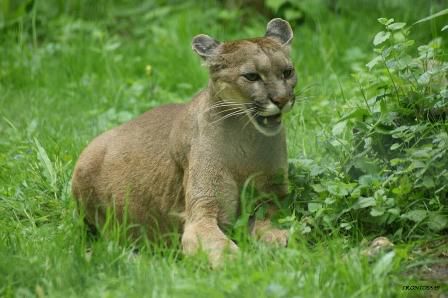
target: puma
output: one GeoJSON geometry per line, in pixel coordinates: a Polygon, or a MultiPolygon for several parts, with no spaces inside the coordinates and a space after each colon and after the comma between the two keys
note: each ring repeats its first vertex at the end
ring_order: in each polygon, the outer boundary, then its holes
{"type": "MultiPolygon", "coordinates": [[[[126,214],[126,221],[134,226],[133,233],[138,235],[143,231],[150,240],[174,231],[182,234],[181,242],[184,253],[190,255],[201,249],[206,252],[212,265],[219,265],[226,251],[237,252],[238,246],[223,233],[238,217],[240,210],[240,193],[245,182],[251,177],[257,190],[281,198],[287,194],[287,153],[285,133],[281,117],[294,106],[294,90],[297,80],[290,53],[293,32],[288,22],[277,18],[269,22],[264,37],[225,42],[220,42],[209,36],[201,34],[192,39],[192,48],[202,59],[209,72],[209,87],[199,92],[189,103],[164,105],[149,111],[137,118],[104,133],[93,140],[82,153],[75,167],[72,182],[72,191],[89,224],[99,226],[104,225],[108,208],[113,208],[118,221],[122,221],[126,214]]],[[[266,218],[254,220],[250,233],[262,241],[279,245],[287,245],[288,232],[272,226],[270,217],[276,210],[274,205],[268,209],[266,218]]]]}

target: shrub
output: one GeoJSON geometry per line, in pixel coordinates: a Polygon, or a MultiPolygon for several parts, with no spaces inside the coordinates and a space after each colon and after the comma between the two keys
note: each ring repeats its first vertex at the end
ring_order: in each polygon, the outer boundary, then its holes
{"type": "Polygon", "coordinates": [[[296,214],[301,214],[300,228],[303,233],[310,232],[313,228],[348,231],[355,230],[362,233],[393,234],[399,239],[417,237],[428,232],[440,233],[448,227],[448,154],[448,80],[447,76],[448,64],[442,38],[438,37],[427,44],[418,45],[410,38],[411,26],[380,17],[379,21],[384,29],[375,35],[373,42],[376,56],[360,71],[352,76],[359,84],[361,97],[347,103],[348,113],[341,117],[333,129],[334,139],[344,145],[340,156],[345,157],[331,167],[306,159],[291,160],[290,174],[296,214]]]}

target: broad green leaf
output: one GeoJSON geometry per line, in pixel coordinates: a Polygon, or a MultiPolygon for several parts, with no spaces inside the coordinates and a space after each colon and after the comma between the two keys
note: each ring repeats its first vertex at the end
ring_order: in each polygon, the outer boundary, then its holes
{"type": "Polygon", "coordinates": [[[448,226],[448,215],[444,214],[430,214],[429,218],[428,219],[428,224],[429,228],[435,231],[440,231],[448,226]]]}
{"type": "Polygon", "coordinates": [[[387,210],[388,212],[389,213],[395,215],[399,215],[400,213],[400,209],[398,208],[391,208],[387,210]]]}
{"type": "Polygon", "coordinates": [[[402,215],[401,216],[401,217],[415,222],[419,222],[426,218],[427,215],[427,211],[422,209],[418,209],[416,210],[412,210],[402,215]]]}
{"type": "Polygon", "coordinates": [[[437,13],[431,15],[425,18],[421,19],[414,23],[415,24],[416,24],[428,21],[438,17],[442,16],[446,14],[448,14],[448,9],[445,9],[437,13]]]}
{"type": "Polygon", "coordinates": [[[427,165],[424,161],[418,160],[412,160],[411,165],[410,163],[409,168],[410,170],[419,169],[425,168],[427,165]]]}
{"type": "Polygon", "coordinates": [[[325,189],[324,186],[321,184],[315,184],[311,185],[311,186],[315,192],[320,193],[326,191],[326,187],[325,189]]]}
{"type": "Polygon", "coordinates": [[[431,75],[428,71],[424,73],[418,78],[418,81],[417,79],[418,84],[423,85],[428,85],[430,81],[431,77],[431,75]]]}
{"type": "MultiPolygon", "coordinates": [[[[378,175],[380,171],[381,170],[379,165],[378,160],[369,158],[367,156],[365,157],[360,157],[355,159],[354,163],[353,163],[356,168],[360,170],[364,173],[367,174],[378,175]]],[[[368,144],[365,148],[366,148],[370,147],[369,146],[368,144]]]]}
{"type": "Polygon", "coordinates": [[[335,199],[331,197],[327,197],[324,202],[325,202],[325,204],[329,205],[333,204],[336,200],[335,199]]]}
{"type": "Polygon", "coordinates": [[[362,192],[361,193],[362,189],[362,186],[359,186],[352,190],[351,194],[350,192],[350,197],[354,199],[358,199],[361,196],[362,192]]]}
{"type": "Polygon", "coordinates": [[[448,29],[448,25],[446,25],[440,30],[443,31],[444,31],[448,29]]]}
{"type": "Polygon", "coordinates": [[[322,208],[322,204],[318,203],[308,203],[308,210],[313,213],[322,208]]]}
{"type": "Polygon", "coordinates": [[[418,58],[421,60],[426,60],[432,58],[434,55],[434,49],[427,45],[422,45],[417,48],[417,49],[419,53],[420,57],[418,58]]]}
{"type": "Polygon", "coordinates": [[[388,25],[394,22],[394,19],[393,18],[389,19],[385,18],[380,18],[378,19],[377,19],[379,23],[380,23],[384,25],[388,25]]]}
{"type": "Polygon", "coordinates": [[[359,181],[359,185],[364,187],[368,187],[381,183],[381,180],[379,176],[369,175],[363,175],[357,180],[359,181]]]}
{"type": "Polygon", "coordinates": [[[341,222],[340,227],[346,230],[350,230],[352,227],[353,226],[349,223],[342,223],[341,222]]]}
{"type": "Polygon", "coordinates": [[[390,162],[391,166],[396,166],[405,162],[407,161],[405,159],[395,158],[396,159],[391,159],[390,162]]]}
{"type": "Polygon", "coordinates": [[[413,150],[412,151],[412,157],[423,159],[428,159],[432,156],[433,152],[432,147],[423,147],[413,150]]]}
{"type": "Polygon", "coordinates": [[[395,59],[398,70],[399,69],[400,70],[406,69],[405,68],[410,66],[413,62],[412,56],[406,55],[396,60],[395,59]]]}
{"type": "Polygon", "coordinates": [[[378,207],[376,207],[371,209],[370,214],[371,216],[376,217],[383,215],[385,211],[384,208],[378,207]]]}
{"type": "Polygon", "coordinates": [[[374,58],[368,63],[366,65],[370,71],[375,65],[376,65],[383,60],[382,56],[380,55],[374,58]]]}
{"type": "Polygon", "coordinates": [[[398,195],[401,196],[406,195],[411,192],[413,186],[408,176],[404,176],[400,178],[399,182],[399,186],[393,189],[392,190],[393,193],[398,195]]]}
{"type": "Polygon", "coordinates": [[[390,32],[381,31],[376,34],[374,38],[373,44],[376,46],[383,43],[390,38],[391,34],[390,32]]]}
{"type": "Polygon", "coordinates": [[[358,208],[364,208],[377,205],[376,204],[375,199],[372,197],[360,197],[357,202],[358,208]]]}
{"type": "Polygon", "coordinates": [[[432,177],[426,176],[423,179],[422,184],[425,188],[429,189],[434,188],[435,184],[434,179],[432,177]]]}
{"type": "Polygon", "coordinates": [[[311,232],[311,228],[308,226],[306,225],[302,227],[301,232],[302,234],[306,234],[310,232],[311,232]]]}
{"type": "Polygon", "coordinates": [[[326,186],[329,193],[339,197],[344,197],[348,195],[351,190],[355,187],[355,184],[353,183],[346,183],[338,181],[331,181],[333,182],[328,182],[326,186]]]}
{"type": "Polygon", "coordinates": [[[333,126],[332,133],[334,136],[338,136],[338,135],[342,134],[346,127],[347,122],[346,121],[342,121],[337,123],[333,126]]]}
{"type": "Polygon", "coordinates": [[[310,172],[310,176],[314,177],[319,175],[325,172],[325,169],[316,164],[312,164],[314,165],[311,165],[310,172]]]}
{"type": "Polygon", "coordinates": [[[378,19],[377,19],[379,23],[384,24],[382,25],[386,25],[386,24],[388,20],[387,18],[380,18],[378,19]]]}
{"type": "MultiPolygon", "coordinates": [[[[405,42],[406,38],[405,33],[404,35],[403,31],[395,31],[393,34],[394,42],[397,43],[401,43],[405,42]]],[[[395,47],[397,51],[399,51],[404,47],[400,44],[396,44],[395,47]]]]}
{"type": "Polygon", "coordinates": [[[393,206],[395,206],[395,199],[390,197],[387,197],[385,200],[386,205],[390,207],[393,206]]]}
{"type": "Polygon", "coordinates": [[[401,144],[397,143],[395,143],[390,147],[390,151],[391,149],[392,151],[397,149],[401,147],[401,144]]]}
{"type": "Polygon", "coordinates": [[[387,26],[387,29],[392,30],[392,31],[401,29],[407,24],[405,23],[399,22],[397,23],[393,23],[387,26]]]}

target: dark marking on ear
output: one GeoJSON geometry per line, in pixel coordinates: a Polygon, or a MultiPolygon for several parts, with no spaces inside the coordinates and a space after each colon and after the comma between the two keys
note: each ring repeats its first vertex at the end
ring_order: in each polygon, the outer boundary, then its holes
{"type": "Polygon", "coordinates": [[[192,49],[200,56],[204,59],[205,59],[216,54],[216,49],[221,43],[213,38],[207,35],[203,34],[198,34],[200,35],[195,36],[192,41],[192,49]]]}
{"type": "Polygon", "coordinates": [[[265,34],[265,37],[271,37],[281,42],[282,45],[289,45],[293,37],[293,33],[292,29],[290,25],[287,21],[284,20],[279,18],[275,18],[270,21],[267,25],[267,30],[265,34]]]}

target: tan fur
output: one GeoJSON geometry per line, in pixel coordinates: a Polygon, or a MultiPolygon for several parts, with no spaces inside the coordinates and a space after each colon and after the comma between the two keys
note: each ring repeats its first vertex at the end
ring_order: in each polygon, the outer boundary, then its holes
{"type": "MultiPolygon", "coordinates": [[[[185,254],[193,254],[201,247],[207,252],[213,265],[219,264],[224,250],[237,251],[237,247],[224,233],[225,228],[234,222],[239,212],[239,194],[248,177],[254,177],[255,186],[260,191],[282,197],[287,193],[287,158],[285,133],[283,127],[275,135],[267,136],[254,126],[245,113],[221,119],[233,111],[226,111],[227,107],[218,103],[247,103],[256,98],[266,101],[267,92],[279,94],[293,102],[293,89],[297,78],[279,81],[278,74],[290,62],[289,47],[270,37],[219,44],[213,56],[204,59],[210,70],[210,80],[208,88],[200,92],[187,104],[165,105],[149,111],[135,119],[100,135],[83,151],[75,168],[72,181],[72,190],[81,207],[85,209],[87,221],[98,226],[103,225],[107,208],[113,207],[119,220],[123,218],[123,211],[127,208],[128,222],[142,227],[150,239],[175,231],[182,233],[182,243],[185,254]],[[241,77],[241,67],[251,67],[267,79],[264,84],[254,84],[241,77]]],[[[255,223],[252,233],[260,239],[285,245],[288,233],[271,227],[269,218],[255,223]]],[[[133,232],[138,234],[139,227],[133,232]]]]}

